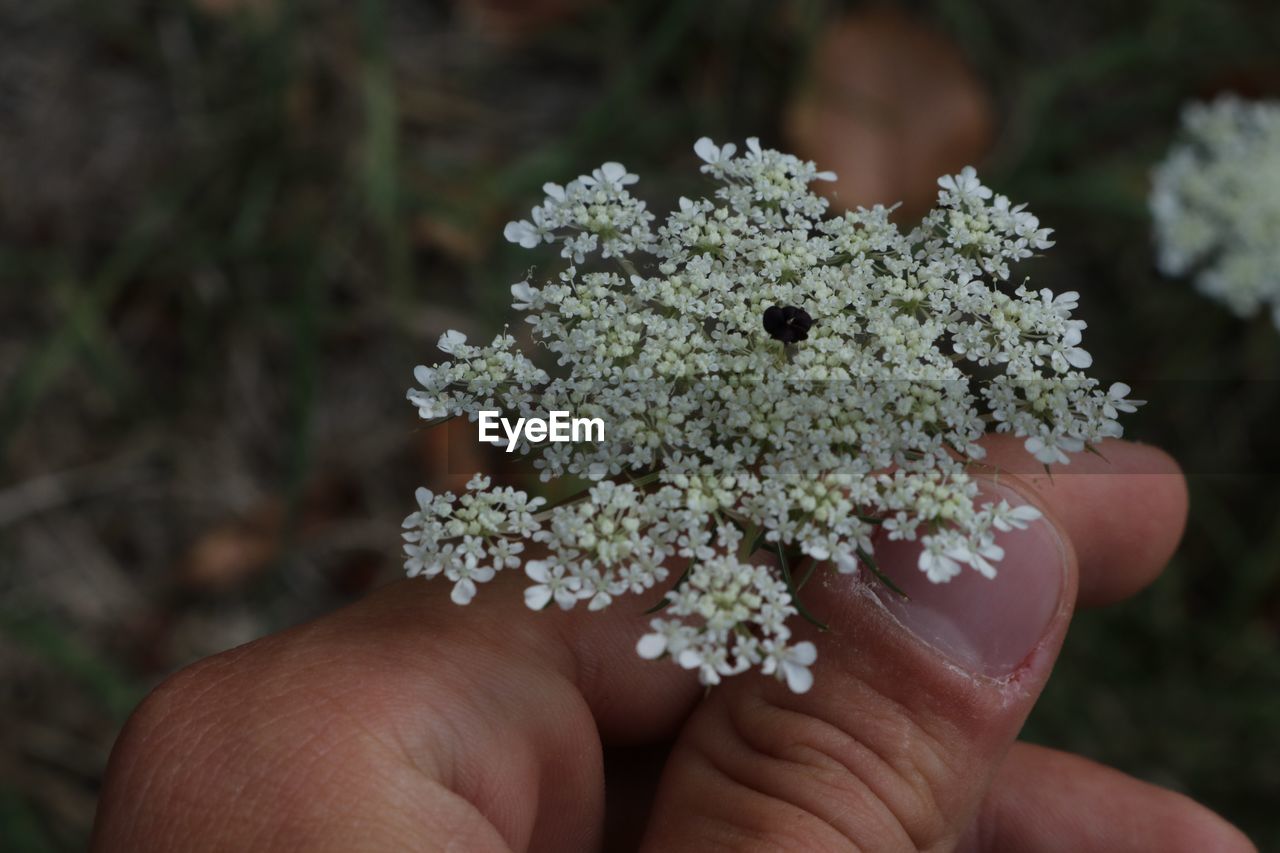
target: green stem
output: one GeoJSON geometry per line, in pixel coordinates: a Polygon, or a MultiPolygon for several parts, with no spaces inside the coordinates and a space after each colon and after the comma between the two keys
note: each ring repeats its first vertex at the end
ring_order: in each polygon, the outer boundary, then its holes
{"type": "Polygon", "coordinates": [[[748,523],[743,529],[743,537],[739,546],[738,561],[745,562],[754,553],[758,545],[759,539],[762,534],[761,528],[753,523],[748,523]]]}
{"type": "Polygon", "coordinates": [[[818,564],[818,561],[810,558],[808,566],[797,584],[797,591],[802,590],[814,573],[818,564]]]}
{"type": "Polygon", "coordinates": [[[886,575],[882,572],[877,563],[872,555],[860,547],[857,552],[859,557],[863,562],[877,578],[893,591],[904,599],[909,600],[909,596],[886,575]]]}
{"type": "MultiPolygon", "coordinates": [[[[542,521],[549,517],[552,511],[560,507],[585,499],[592,485],[588,484],[582,488],[559,500],[549,504],[544,508],[533,515],[535,520],[542,521]]],[[[657,469],[629,481],[634,487],[642,489],[654,482],[660,477],[663,469],[657,469]]]]}
{"type": "Polygon", "coordinates": [[[820,630],[826,631],[828,626],[817,618],[805,607],[798,594],[798,588],[795,583],[789,568],[785,550],[780,542],[777,548],[777,552],[784,580],[792,601],[798,613],[805,619],[814,625],[820,630]]]}

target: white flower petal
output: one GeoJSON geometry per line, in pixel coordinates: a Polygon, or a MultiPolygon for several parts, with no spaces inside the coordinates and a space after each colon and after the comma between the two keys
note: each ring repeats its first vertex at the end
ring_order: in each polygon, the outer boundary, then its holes
{"type": "Polygon", "coordinates": [[[1079,348],[1073,348],[1065,351],[1064,356],[1071,365],[1079,369],[1084,369],[1090,367],[1093,361],[1091,354],[1084,350],[1079,348]]]}
{"type": "Polygon", "coordinates": [[[781,664],[787,685],[795,694],[803,694],[810,690],[814,681],[813,673],[806,667],[789,661],[785,661],[781,664]]]}
{"type": "Polygon", "coordinates": [[[656,659],[665,653],[667,646],[667,637],[660,633],[650,633],[641,637],[637,643],[636,650],[640,657],[646,659],[656,659]]]}
{"type": "Polygon", "coordinates": [[[536,226],[525,220],[509,222],[504,229],[504,238],[510,242],[515,243],[526,249],[536,248],[542,241],[542,236],[536,226]]]}
{"type": "Polygon", "coordinates": [[[448,330],[442,334],[438,340],[437,347],[442,351],[448,354],[455,354],[460,347],[466,343],[467,337],[464,333],[456,330],[448,330]]]}
{"type": "Polygon", "coordinates": [[[601,171],[606,179],[616,182],[628,175],[625,168],[620,162],[605,162],[601,167],[601,171]]]}
{"type": "Polygon", "coordinates": [[[802,666],[811,666],[816,662],[817,656],[817,649],[814,643],[807,641],[803,641],[792,646],[789,651],[789,659],[802,666]]]}
{"type": "Polygon", "coordinates": [[[513,299],[512,307],[516,310],[526,310],[533,306],[535,295],[535,291],[530,285],[528,281],[522,281],[511,285],[510,289],[513,299]]]}
{"type": "Polygon", "coordinates": [[[476,594],[477,590],[476,584],[469,578],[462,578],[455,583],[451,593],[451,598],[454,603],[460,605],[466,605],[473,599],[476,594]]]}
{"type": "Polygon", "coordinates": [[[541,610],[551,601],[552,595],[551,589],[547,586],[543,585],[529,586],[524,591],[524,600],[527,607],[533,610],[541,610]]]}
{"type": "Polygon", "coordinates": [[[684,650],[677,657],[677,661],[680,666],[686,669],[693,669],[702,666],[704,660],[702,655],[695,651],[691,650],[684,650]]]}

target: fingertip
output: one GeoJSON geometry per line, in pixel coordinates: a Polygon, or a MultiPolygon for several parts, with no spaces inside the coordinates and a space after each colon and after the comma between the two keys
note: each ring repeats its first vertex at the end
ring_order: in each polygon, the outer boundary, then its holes
{"type": "Polygon", "coordinates": [[[1217,814],[1184,796],[1176,795],[1181,801],[1173,812],[1165,817],[1164,824],[1170,838],[1170,847],[1163,848],[1173,853],[1199,853],[1203,851],[1215,851],[1219,853],[1258,853],[1258,848],[1241,830],[1217,814]]]}
{"type": "Polygon", "coordinates": [[[1180,465],[1169,454],[1155,446],[1112,440],[1099,447],[1102,457],[1072,460],[1080,463],[1080,470],[1071,474],[1054,472],[1060,483],[1043,486],[1048,489],[1061,488],[1073,499],[1063,511],[1074,515],[1073,527],[1082,533],[1073,538],[1082,564],[1089,568],[1081,572],[1078,600],[1082,606],[1102,606],[1132,596],[1153,582],[1168,564],[1184,533],[1189,507],[1189,492],[1180,465]]]}
{"type": "Polygon", "coordinates": [[[1162,571],[1180,542],[1188,516],[1189,498],[1186,480],[1177,461],[1163,450],[1150,445],[1117,440],[1102,442],[1095,453],[1076,453],[1067,466],[1037,467],[1016,439],[1002,435],[988,443],[988,464],[999,471],[1013,474],[1034,490],[1039,502],[1069,535],[1080,563],[1078,602],[1086,606],[1102,605],[1128,597],[1150,584],[1162,571]]]}
{"type": "Polygon", "coordinates": [[[982,853],[994,850],[1069,850],[1073,853],[1135,853],[1156,849],[1165,853],[1256,853],[1257,848],[1241,831],[1219,815],[1182,794],[1153,785],[1076,755],[1021,742],[1012,747],[981,807],[957,848],[964,853],[982,853]]]}

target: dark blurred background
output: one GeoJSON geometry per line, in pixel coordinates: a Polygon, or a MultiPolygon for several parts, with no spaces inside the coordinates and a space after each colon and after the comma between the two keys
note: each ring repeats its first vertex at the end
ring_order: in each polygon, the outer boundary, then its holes
{"type": "Polygon", "coordinates": [[[1150,168],[1168,146],[1181,102],[1227,90],[1280,97],[1280,13],[1272,0],[1081,0],[1075,3],[932,0],[897,6],[828,2],[605,2],[601,0],[0,0],[0,850],[76,850],[86,842],[104,764],[118,727],[145,692],[174,667],[324,612],[399,574],[398,529],[416,485],[456,486],[481,459],[449,457],[444,434],[420,429],[404,397],[413,364],[433,360],[435,337],[450,326],[487,336],[508,321],[508,284],[525,276],[531,257],[501,241],[501,225],[539,200],[539,186],[617,158],[644,177],[638,189],[659,211],[697,186],[691,142],[706,133],[722,141],[754,135],[841,172],[837,204],[904,201],[904,223],[928,205],[935,177],[968,163],[1058,231],[1058,246],[1022,269],[1040,286],[1079,290],[1098,375],[1127,380],[1151,404],[1130,421],[1130,435],[1167,447],[1191,473],[1192,511],[1185,542],[1167,575],[1126,605],[1081,615],[1027,738],[1079,752],[1200,799],[1243,826],[1263,848],[1280,849],[1280,334],[1267,319],[1239,320],[1154,271],[1145,201],[1150,168]]]}

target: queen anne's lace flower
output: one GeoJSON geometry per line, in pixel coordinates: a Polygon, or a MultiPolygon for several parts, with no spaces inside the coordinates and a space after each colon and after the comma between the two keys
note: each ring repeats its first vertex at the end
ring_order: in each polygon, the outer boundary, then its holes
{"type": "Polygon", "coordinates": [[[1182,115],[1182,134],[1154,174],[1150,205],[1154,217],[1159,269],[1167,275],[1191,275],[1198,290],[1223,303],[1238,316],[1251,316],[1266,309],[1280,328],[1280,101],[1250,102],[1227,94],[1210,103],[1188,104],[1182,115]]]}
{"type": "Polygon", "coordinates": [[[1036,458],[1048,464],[1122,431],[1116,418],[1136,405],[1119,382],[1105,390],[1082,372],[1091,359],[1080,346],[1085,323],[1072,317],[1078,297],[1009,283],[1011,265],[1052,244],[1036,217],[981,184],[972,168],[940,180],[939,206],[908,234],[901,233],[881,207],[826,217],[827,205],[808,185],[833,176],[749,139],[743,151],[702,139],[694,146],[716,188],[709,198],[684,198],[654,231],[645,205],[629,194],[636,177],[614,162],[563,186],[551,184],[530,219],[509,224],[505,236],[525,247],[555,242],[572,265],[538,287],[526,280],[511,286],[513,303],[549,356],[546,371],[524,356],[506,332],[481,347],[450,331],[439,342],[451,360],[417,368],[409,398],[429,421],[498,408],[508,417],[539,417],[554,409],[605,421],[604,442],[521,445],[545,480],[573,476],[589,483],[575,498],[553,507],[477,476],[462,497],[418,491],[419,510],[405,520],[407,568],[411,575],[444,575],[454,583],[454,600],[465,604],[497,572],[518,567],[522,540],[534,541],[537,555],[524,564],[529,607],[606,607],[622,595],[665,590],[637,653],[648,659],[667,655],[709,684],[756,666],[802,692],[810,687],[814,644],[793,641],[791,621],[808,614],[796,594],[818,565],[876,573],[874,537],[921,540],[920,570],[939,583],[969,567],[991,577],[1003,555],[995,533],[1024,528],[1039,516],[1033,508],[975,502],[978,490],[967,465],[984,454],[977,442],[989,429],[1018,435],[1036,458]],[[767,566],[751,556],[760,549],[776,556],[767,566]]]}

